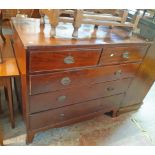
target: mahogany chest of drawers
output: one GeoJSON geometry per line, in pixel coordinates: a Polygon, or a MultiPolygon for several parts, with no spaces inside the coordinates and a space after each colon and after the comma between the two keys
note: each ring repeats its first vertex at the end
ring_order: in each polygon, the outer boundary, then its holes
{"type": "MultiPolygon", "coordinates": [[[[26,121],[27,133],[27,143],[31,143],[36,132],[48,129],[54,127],[58,127],[66,125],[91,118],[106,112],[112,112],[114,117],[124,111],[127,111],[135,109],[139,107],[153,82],[153,78],[148,77],[151,75],[147,67],[153,66],[148,63],[150,62],[144,62],[151,44],[135,36],[129,38],[123,39],[112,32],[108,37],[103,35],[102,38],[90,38],[84,31],[80,32],[81,38],[76,40],[71,38],[68,29],[64,28],[64,38],[60,37],[54,38],[49,38],[49,29],[48,25],[42,26],[38,19],[31,19],[19,20],[14,18],[12,21],[12,26],[14,30],[13,41],[13,47],[21,75],[22,91],[22,99],[23,113],[26,121]]],[[[57,28],[62,30],[63,25],[57,28]]]]}

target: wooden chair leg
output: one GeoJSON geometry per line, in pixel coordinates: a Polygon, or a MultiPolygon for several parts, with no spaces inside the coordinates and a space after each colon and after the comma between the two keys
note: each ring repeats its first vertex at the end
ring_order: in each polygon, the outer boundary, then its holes
{"type": "Polygon", "coordinates": [[[0,22],[0,35],[4,43],[5,43],[6,40],[3,34],[2,29],[2,24],[0,22]]]}
{"type": "Polygon", "coordinates": [[[5,43],[6,40],[4,36],[2,31],[3,19],[3,14],[1,9],[0,16],[0,35],[4,43],[5,43]]]}
{"type": "Polygon", "coordinates": [[[15,126],[14,111],[13,101],[12,88],[11,77],[6,77],[8,78],[4,78],[6,79],[5,83],[7,84],[5,84],[7,91],[7,95],[8,103],[7,101],[9,110],[11,125],[13,129],[15,126]]]}

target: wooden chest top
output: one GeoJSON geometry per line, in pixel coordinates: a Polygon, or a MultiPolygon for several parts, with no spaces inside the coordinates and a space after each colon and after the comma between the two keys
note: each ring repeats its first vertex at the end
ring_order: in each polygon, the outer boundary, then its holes
{"type": "Polygon", "coordinates": [[[139,43],[146,43],[146,41],[141,38],[137,37],[139,36],[134,35],[130,38],[124,37],[125,33],[126,32],[122,30],[117,28],[112,28],[114,29],[110,30],[106,27],[100,26],[97,31],[95,38],[94,35],[94,27],[93,25],[89,25],[83,24],[79,30],[79,35],[78,39],[76,39],[72,38],[73,27],[71,23],[59,23],[59,24],[56,30],[57,36],[54,38],[50,38],[50,31],[51,27],[49,23],[48,23],[44,25],[40,24],[40,19],[27,18],[25,19],[12,18],[12,22],[14,27],[18,34],[25,48],[35,48],[38,46],[42,47],[46,46],[71,46],[88,45],[90,48],[90,45],[96,45],[98,46],[106,44],[118,44],[139,43]]]}

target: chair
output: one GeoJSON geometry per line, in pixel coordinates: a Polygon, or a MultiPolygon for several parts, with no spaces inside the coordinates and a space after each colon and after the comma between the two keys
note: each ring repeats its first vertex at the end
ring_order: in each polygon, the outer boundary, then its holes
{"type": "Polygon", "coordinates": [[[122,27],[129,28],[133,31],[136,30],[138,22],[141,17],[138,14],[132,22],[127,22],[128,12],[128,10],[117,10],[113,9],[109,11],[109,8],[108,10],[104,9],[99,11],[101,13],[96,13],[96,10],[91,10],[93,11],[79,9],[73,10],[55,9],[40,9],[40,13],[43,19],[44,15],[48,16],[50,24],[51,24],[52,28],[50,33],[51,37],[55,37],[56,35],[56,28],[59,22],[70,23],[72,23],[74,28],[72,35],[73,38],[78,38],[78,30],[82,24],[92,24],[95,26],[109,26],[110,28],[117,27],[122,27]],[[62,17],[61,14],[69,14],[72,16],[68,17],[62,17]]]}

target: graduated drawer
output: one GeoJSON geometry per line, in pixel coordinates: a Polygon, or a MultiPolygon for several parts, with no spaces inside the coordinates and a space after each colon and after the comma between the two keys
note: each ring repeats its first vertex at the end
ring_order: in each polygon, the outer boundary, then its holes
{"type": "Polygon", "coordinates": [[[46,110],[60,107],[76,103],[82,102],[99,98],[103,97],[117,94],[125,92],[128,87],[131,80],[132,79],[122,79],[124,80],[120,80],[109,82],[96,84],[92,84],[92,85],[75,88],[67,89],[53,92],[29,96],[29,103],[30,113],[33,113],[42,111],[46,110]]]}
{"type": "Polygon", "coordinates": [[[85,85],[96,83],[104,82],[109,81],[126,78],[134,76],[140,64],[138,63],[130,63],[132,64],[128,64],[116,65],[112,66],[98,67],[80,70],[68,71],[56,73],[45,74],[33,75],[29,76],[30,81],[29,86],[30,89],[29,90],[30,95],[32,95],[42,93],[59,90],[67,88],[75,87],[85,85]]]}
{"type": "Polygon", "coordinates": [[[108,46],[104,48],[100,61],[100,64],[104,65],[109,64],[116,64],[130,62],[135,62],[142,61],[143,57],[144,57],[147,50],[147,47],[149,46],[143,45],[139,45],[129,44],[131,45],[126,45],[122,46],[114,45],[108,46]]]}
{"type": "Polygon", "coordinates": [[[80,49],[74,49],[70,48],[70,49],[65,51],[61,50],[40,51],[30,51],[29,62],[29,71],[30,73],[37,72],[55,70],[62,70],[62,69],[78,67],[89,66],[97,65],[98,63],[102,48],[89,49],[85,48],[80,49]]]}
{"type": "Polygon", "coordinates": [[[76,118],[85,116],[98,111],[103,111],[103,113],[106,112],[118,109],[119,106],[124,94],[119,94],[119,95],[98,99],[82,103],[64,107],[52,110],[50,110],[42,112],[35,114],[30,115],[29,118],[30,123],[30,127],[31,131],[33,129],[43,128],[43,127],[55,125],[66,121],[75,119],[76,118]]]}

